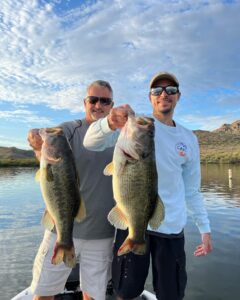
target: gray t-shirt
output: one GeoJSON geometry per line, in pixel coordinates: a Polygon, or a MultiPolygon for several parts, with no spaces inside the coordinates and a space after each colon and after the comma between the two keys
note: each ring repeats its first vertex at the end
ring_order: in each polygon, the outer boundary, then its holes
{"type": "Polygon", "coordinates": [[[83,146],[83,140],[86,132],[89,126],[85,119],[77,121],[67,122],[60,124],[63,128],[65,135],[68,139],[71,145],[73,152],[78,173],[80,181],[80,192],[86,208],[86,218],[81,223],[75,222],[73,232],[74,237],[88,240],[93,239],[101,239],[113,237],[114,233],[114,227],[107,221],[107,216],[114,204],[112,188],[112,177],[103,175],[103,171],[107,164],[112,161],[113,151],[113,147],[100,152],[90,151],[83,146]]]}

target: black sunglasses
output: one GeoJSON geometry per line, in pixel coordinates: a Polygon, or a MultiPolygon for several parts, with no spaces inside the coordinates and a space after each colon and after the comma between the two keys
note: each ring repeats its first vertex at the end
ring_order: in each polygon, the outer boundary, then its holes
{"type": "Polygon", "coordinates": [[[154,96],[158,96],[162,94],[163,90],[164,91],[169,95],[174,95],[178,93],[179,91],[178,87],[174,86],[168,86],[164,87],[159,87],[151,88],[150,93],[150,94],[154,96]]]}
{"type": "Polygon", "coordinates": [[[111,104],[112,102],[112,98],[102,97],[92,96],[88,96],[84,99],[87,101],[91,104],[96,104],[99,100],[101,104],[106,106],[111,104]]]}

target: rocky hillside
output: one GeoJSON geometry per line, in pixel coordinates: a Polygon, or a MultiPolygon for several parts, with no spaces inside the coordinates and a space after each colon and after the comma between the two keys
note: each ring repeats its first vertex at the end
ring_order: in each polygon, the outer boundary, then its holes
{"type": "Polygon", "coordinates": [[[213,132],[226,133],[240,134],[240,120],[238,120],[236,121],[231,124],[224,124],[219,128],[213,131],[213,132]]]}
{"type": "Polygon", "coordinates": [[[230,124],[224,124],[219,128],[213,131],[206,131],[198,130],[194,131],[198,138],[200,146],[201,158],[201,162],[214,163],[240,163],[240,119],[230,124]]]}

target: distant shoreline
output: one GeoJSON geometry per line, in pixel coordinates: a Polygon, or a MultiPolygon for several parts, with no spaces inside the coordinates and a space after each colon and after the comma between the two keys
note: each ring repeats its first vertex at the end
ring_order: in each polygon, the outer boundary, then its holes
{"type": "Polygon", "coordinates": [[[34,158],[31,158],[27,159],[0,159],[0,168],[11,167],[39,167],[39,161],[38,161],[34,158]]]}
{"type": "MultiPolygon", "coordinates": [[[[39,167],[39,161],[34,158],[32,159],[0,159],[0,168],[13,167],[39,167]]],[[[201,159],[201,164],[222,164],[226,165],[227,164],[232,165],[236,165],[240,164],[240,159],[234,160],[234,161],[230,159],[231,160],[226,160],[216,159],[212,159],[208,157],[208,159],[201,159]]]]}

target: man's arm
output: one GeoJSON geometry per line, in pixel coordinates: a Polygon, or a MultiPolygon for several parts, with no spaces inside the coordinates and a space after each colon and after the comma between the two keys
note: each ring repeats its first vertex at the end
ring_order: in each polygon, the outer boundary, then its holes
{"type": "Polygon", "coordinates": [[[84,147],[88,149],[88,150],[97,151],[102,151],[106,149],[106,148],[113,147],[115,144],[117,140],[119,133],[119,131],[114,131],[109,127],[107,117],[104,118],[99,120],[92,123],[88,129],[85,135],[83,142],[84,147]]]}
{"type": "Polygon", "coordinates": [[[130,106],[126,104],[127,105],[120,106],[112,109],[107,117],[99,120],[91,124],[85,135],[84,139],[83,144],[87,149],[95,151],[102,151],[109,147],[113,147],[115,144],[119,135],[119,130],[116,130],[122,128],[125,124],[127,120],[129,113],[134,113],[130,106]]]}
{"type": "Polygon", "coordinates": [[[183,172],[183,176],[185,185],[186,201],[188,208],[192,214],[196,224],[201,234],[202,244],[198,245],[193,255],[197,256],[207,255],[206,254],[212,251],[211,233],[209,221],[207,212],[204,206],[203,197],[200,191],[201,174],[200,167],[200,156],[198,142],[196,137],[194,136],[195,140],[194,151],[194,156],[192,160],[184,167],[183,172]]]}

